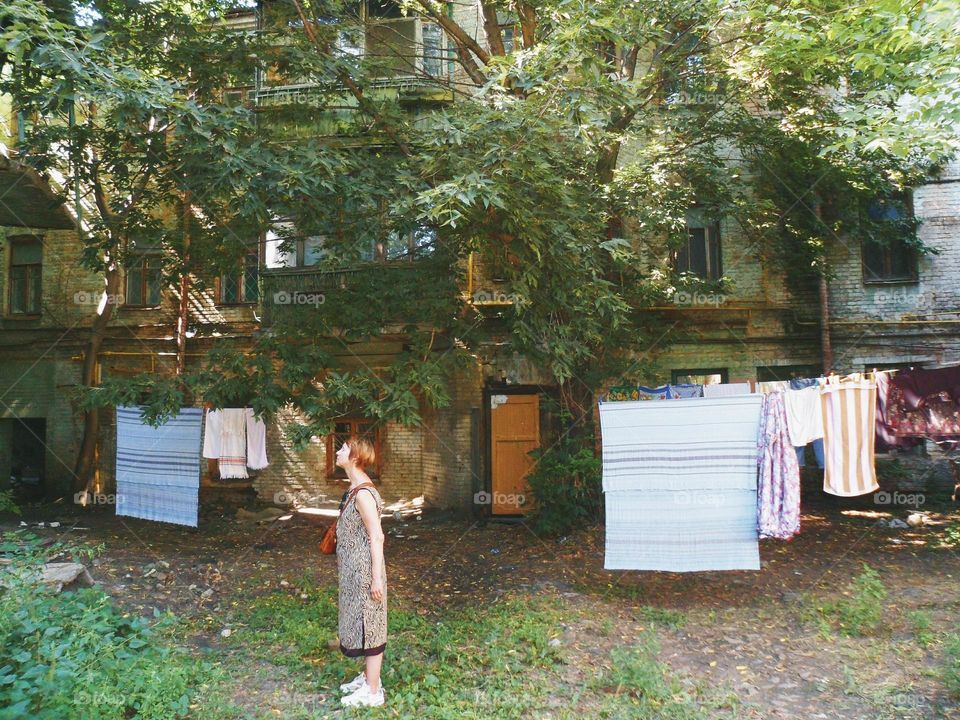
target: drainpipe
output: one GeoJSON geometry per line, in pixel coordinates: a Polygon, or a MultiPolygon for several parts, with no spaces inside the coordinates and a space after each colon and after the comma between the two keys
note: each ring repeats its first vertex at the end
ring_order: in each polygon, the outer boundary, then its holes
{"type": "MultiPolygon", "coordinates": [[[[826,247],[821,251],[819,274],[819,300],[822,362],[823,372],[827,374],[833,371],[833,355],[830,330],[829,301],[829,292],[827,276],[827,266],[826,247]]],[[[813,192],[813,212],[822,226],[821,203],[819,193],[813,192]]]]}

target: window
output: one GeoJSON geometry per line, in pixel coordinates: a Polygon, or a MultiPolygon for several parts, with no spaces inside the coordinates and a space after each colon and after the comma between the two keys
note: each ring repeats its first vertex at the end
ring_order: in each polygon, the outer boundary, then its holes
{"type": "Polygon", "coordinates": [[[426,226],[417,226],[412,230],[404,232],[398,231],[391,232],[388,236],[387,243],[377,243],[377,258],[385,260],[396,260],[415,259],[433,251],[436,240],[436,230],[426,226]]]}
{"type": "Polygon", "coordinates": [[[673,370],[671,374],[671,384],[720,384],[728,382],[728,372],[726,368],[713,368],[709,369],[687,369],[673,370]]]}
{"type": "MultiPolygon", "coordinates": [[[[309,267],[316,264],[327,256],[329,252],[324,246],[324,236],[298,237],[290,224],[277,225],[277,231],[267,231],[265,247],[265,267],[272,269],[309,267]],[[287,245],[289,249],[281,250],[281,244],[287,245]]],[[[412,230],[402,231],[394,231],[388,234],[385,242],[371,241],[361,249],[358,258],[359,262],[412,260],[432,252],[438,237],[434,228],[418,224],[412,230]]]]}
{"type": "Polygon", "coordinates": [[[757,382],[764,382],[787,381],[796,378],[813,378],[821,376],[820,366],[814,365],[791,365],[787,366],[757,366],[757,382]]]}
{"type": "Polygon", "coordinates": [[[41,311],[42,258],[42,246],[40,237],[30,236],[10,237],[9,292],[9,312],[13,315],[38,315],[41,311]]]}
{"type": "Polygon", "coordinates": [[[329,479],[346,479],[345,471],[336,465],[335,458],[336,453],[349,436],[354,434],[366,437],[373,444],[376,456],[375,466],[366,468],[367,474],[373,479],[379,479],[381,475],[382,462],[381,453],[381,434],[372,421],[363,419],[343,419],[335,423],[334,432],[327,436],[326,451],[326,474],[329,479]]]}
{"type": "Polygon", "coordinates": [[[259,297],[259,257],[258,246],[254,245],[250,247],[235,271],[222,274],[220,280],[220,304],[233,304],[256,303],[259,297]]]}
{"type": "Polygon", "coordinates": [[[705,221],[702,211],[696,209],[689,212],[687,218],[687,241],[674,254],[674,268],[679,273],[690,273],[704,280],[718,280],[722,277],[720,236],[719,223],[705,221]]]}
{"type": "Polygon", "coordinates": [[[127,268],[126,279],[126,289],[124,301],[127,306],[140,306],[149,307],[159,305],[160,299],[162,278],[161,257],[157,254],[142,254],[135,257],[127,268]]]}
{"type": "Polygon", "coordinates": [[[434,23],[421,22],[422,48],[422,69],[428,75],[435,78],[443,76],[445,72],[445,66],[449,58],[443,47],[443,34],[440,26],[434,23]]]}
{"type": "Polygon", "coordinates": [[[916,223],[913,212],[911,199],[908,195],[899,194],[873,201],[865,208],[863,228],[864,236],[861,244],[863,283],[867,283],[916,282],[918,278],[916,250],[907,242],[915,233],[916,223]]]}

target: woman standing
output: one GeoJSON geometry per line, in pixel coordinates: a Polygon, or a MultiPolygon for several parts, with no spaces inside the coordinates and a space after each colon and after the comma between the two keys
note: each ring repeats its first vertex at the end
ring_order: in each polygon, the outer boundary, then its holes
{"type": "Polygon", "coordinates": [[[342,704],[350,706],[378,706],[384,704],[384,692],[379,678],[387,636],[386,576],[383,549],[384,537],[380,521],[384,501],[363,469],[375,462],[374,448],[367,439],[351,436],[336,453],[336,464],[344,469],[351,486],[345,495],[336,529],[339,582],[339,634],[341,651],[349,657],[365,657],[365,670],[353,680],[340,686],[342,691],[351,693],[341,699],[342,704]]]}

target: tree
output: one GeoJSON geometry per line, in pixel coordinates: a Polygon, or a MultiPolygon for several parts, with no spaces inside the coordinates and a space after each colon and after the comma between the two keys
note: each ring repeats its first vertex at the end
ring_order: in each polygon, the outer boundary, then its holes
{"type": "MultiPolygon", "coordinates": [[[[458,99],[411,114],[408,99],[376,82],[399,59],[357,54],[358,37],[372,28],[353,3],[277,0],[265,6],[277,19],[258,39],[226,40],[219,51],[204,40],[212,18],[169,11],[179,25],[160,24],[166,39],[130,61],[147,78],[162,78],[190,120],[180,132],[187,151],[168,158],[191,157],[164,182],[164,190],[200,193],[212,173],[223,185],[222,201],[202,216],[221,229],[231,214],[258,219],[261,230],[280,217],[293,221],[298,237],[323,236],[325,254],[316,267],[331,284],[322,304],[273,313],[265,333],[252,344],[221,343],[205,367],[176,381],[144,378],[103,388],[98,403],[149,392],[156,417],[188,390],[216,403],[243,400],[268,413],[288,403],[303,412],[302,437],[327,432],[336,416],[353,408],[374,419],[419,422],[421,403],[443,405],[450,370],[484,351],[482,339],[494,335],[544,365],[559,385],[569,433],[588,440],[595,390],[618,377],[641,377],[650,352],[670,340],[674,326],[644,309],[661,304],[690,281],[669,264],[670,252],[686,240],[685,214],[694,201],[713,217],[731,216],[759,252],[781,241],[784,229],[776,219],[797,204],[756,168],[772,158],[812,188],[820,168],[832,170],[834,184],[864,194],[863,177],[879,168],[888,187],[907,181],[913,171],[956,145],[956,72],[951,70],[956,14],[946,2],[925,6],[886,0],[863,9],[821,0],[792,0],[776,5],[748,0],[480,2],[484,43],[433,0],[403,0],[396,6],[444,28],[461,75],[427,74],[420,81],[458,99]],[[272,112],[241,107],[227,113],[210,92],[191,100],[179,86],[210,88],[249,58],[263,72],[311,84],[311,103],[272,112]],[[470,255],[500,266],[516,302],[491,318],[463,296],[458,281],[470,255]],[[375,369],[349,362],[348,342],[362,337],[390,338],[404,344],[388,367],[375,369]],[[390,238],[411,231],[428,238],[405,264],[369,261],[371,244],[380,258],[391,259],[390,238]],[[227,146],[226,133],[204,129],[217,120],[239,123],[244,139],[227,146]],[[336,132],[300,134],[292,143],[280,130],[301,121],[336,132]],[[223,162],[214,162],[201,141],[206,131],[209,146],[229,148],[223,162]],[[897,115],[915,97],[908,123],[897,115]]],[[[128,62],[116,42],[108,59],[71,48],[65,55],[93,78],[102,63],[119,75],[128,62]]],[[[820,218],[799,243],[813,245],[826,234],[820,218]]],[[[109,33],[129,32],[124,14],[113,11],[109,33]]],[[[191,228],[191,259],[216,244],[197,241],[191,228]]],[[[103,117],[105,125],[127,127],[124,113],[103,117]]],[[[144,80],[130,100],[153,86],[144,80]]]]}

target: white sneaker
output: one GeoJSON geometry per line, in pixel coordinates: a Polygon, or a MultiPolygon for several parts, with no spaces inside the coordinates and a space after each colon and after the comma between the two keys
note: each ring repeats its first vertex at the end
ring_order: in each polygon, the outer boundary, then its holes
{"type": "Polygon", "coordinates": [[[357,690],[366,683],[365,673],[361,672],[358,676],[351,681],[340,685],[341,692],[346,693],[351,693],[357,690]]]}
{"type": "Polygon", "coordinates": [[[341,704],[345,706],[379,706],[384,704],[384,693],[382,683],[377,693],[373,693],[365,681],[361,687],[351,694],[341,698],[341,704]]]}

